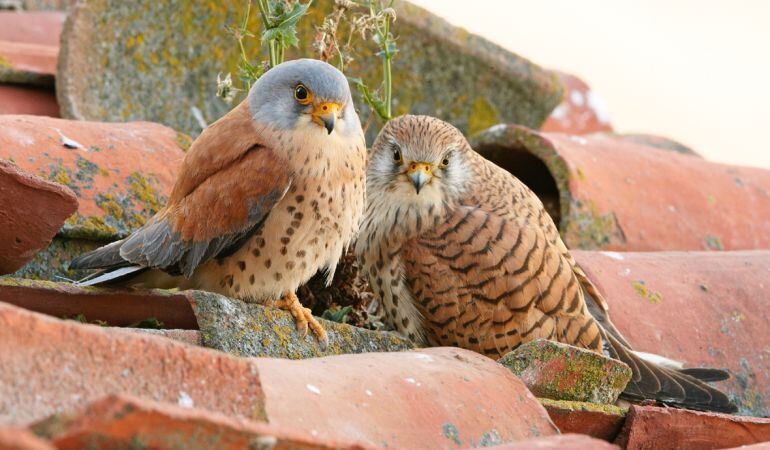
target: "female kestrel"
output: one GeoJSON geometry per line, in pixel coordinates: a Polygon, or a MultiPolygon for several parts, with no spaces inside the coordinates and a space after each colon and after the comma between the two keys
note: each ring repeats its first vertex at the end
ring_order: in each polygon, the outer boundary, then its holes
{"type": "Polygon", "coordinates": [[[357,233],[365,203],[365,166],[366,150],[363,132],[352,102],[349,86],[344,75],[330,64],[304,59],[282,63],[266,72],[253,86],[246,100],[202,132],[187,153],[167,205],[138,230],[126,238],[75,259],[69,266],[78,269],[103,269],[84,284],[112,284],[137,287],[199,289],[288,309],[294,316],[303,335],[309,326],[323,342],[327,334],[306,308],[302,307],[295,294],[298,288],[320,269],[326,269],[330,281],[342,254],[357,233]]]}
{"type": "Polygon", "coordinates": [[[512,175],[474,152],[458,129],[433,117],[406,116],[390,121],[374,143],[367,171],[367,207],[356,251],[373,289],[393,327],[420,344],[461,346],[497,359],[526,341],[543,338],[578,346],[622,360],[632,368],[633,376],[623,395],[634,400],[655,399],[663,403],[699,409],[730,411],[736,409],[724,394],[702,382],[726,378],[724,372],[713,369],[671,369],[645,359],[643,354],[634,352],[608,318],[607,304],[576,263],[559,236],[558,230],[535,194],[512,175]]]}

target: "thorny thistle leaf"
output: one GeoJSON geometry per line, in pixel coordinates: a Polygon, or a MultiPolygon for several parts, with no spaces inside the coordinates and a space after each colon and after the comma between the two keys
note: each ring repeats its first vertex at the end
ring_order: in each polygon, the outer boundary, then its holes
{"type": "Polygon", "coordinates": [[[306,14],[311,2],[305,3],[298,2],[290,4],[284,1],[278,0],[269,0],[270,14],[268,17],[268,23],[262,35],[262,41],[263,45],[273,41],[277,42],[281,47],[285,48],[290,46],[297,47],[299,42],[297,35],[296,28],[298,21],[306,14]]]}

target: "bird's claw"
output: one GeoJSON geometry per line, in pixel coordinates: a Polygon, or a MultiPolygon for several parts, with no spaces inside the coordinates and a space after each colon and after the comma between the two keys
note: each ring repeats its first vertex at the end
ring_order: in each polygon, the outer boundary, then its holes
{"type": "Polygon", "coordinates": [[[309,327],[324,349],[328,344],[328,336],[325,330],[313,315],[310,309],[303,306],[299,301],[295,293],[291,293],[285,295],[282,299],[276,302],[275,306],[282,309],[287,310],[291,313],[295,320],[296,326],[301,338],[306,337],[309,327]]]}

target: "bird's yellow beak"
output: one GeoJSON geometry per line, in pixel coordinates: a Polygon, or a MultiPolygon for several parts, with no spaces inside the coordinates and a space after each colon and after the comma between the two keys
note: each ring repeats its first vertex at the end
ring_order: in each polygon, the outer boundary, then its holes
{"type": "Polygon", "coordinates": [[[329,135],[333,131],[337,118],[341,115],[342,107],[339,103],[333,102],[323,102],[315,105],[312,114],[313,121],[322,126],[325,127],[329,135]]]}
{"type": "Polygon", "coordinates": [[[425,184],[429,182],[433,176],[432,169],[433,169],[432,164],[423,162],[412,162],[409,167],[406,173],[407,175],[412,181],[418,195],[425,184]]]}

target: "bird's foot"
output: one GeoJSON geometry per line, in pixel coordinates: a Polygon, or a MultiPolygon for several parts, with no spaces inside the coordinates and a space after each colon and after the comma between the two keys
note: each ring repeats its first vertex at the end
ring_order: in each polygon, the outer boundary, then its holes
{"type": "Polygon", "coordinates": [[[274,302],[272,306],[289,311],[295,319],[296,326],[302,338],[306,335],[309,327],[320,343],[325,347],[328,345],[328,335],[322,326],[312,314],[310,309],[305,307],[300,303],[298,298],[295,293],[287,293],[281,299],[274,302]]]}

